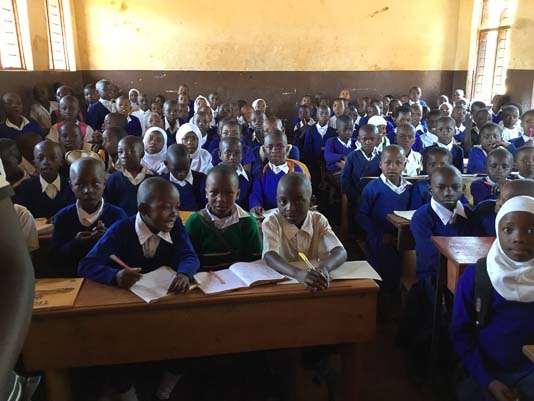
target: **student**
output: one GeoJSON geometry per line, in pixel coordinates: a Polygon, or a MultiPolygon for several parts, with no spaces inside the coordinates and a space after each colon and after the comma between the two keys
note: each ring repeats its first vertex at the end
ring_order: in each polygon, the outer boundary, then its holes
{"type": "Polygon", "coordinates": [[[191,124],[196,125],[201,133],[200,145],[203,149],[207,150],[212,142],[217,136],[216,129],[212,129],[210,126],[210,122],[211,118],[209,114],[201,109],[196,113],[191,120],[191,124]]]}
{"type": "Polygon", "coordinates": [[[451,116],[454,120],[456,129],[455,134],[455,138],[457,138],[464,133],[465,129],[466,128],[464,124],[466,119],[467,113],[467,109],[462,105],[456,105],[452,110],[451,116]]]}
{"type": "Polygon", "coordinates": [[[518,174],[519,178],[523,178],[534,179],[534,146],[525,145],[517,150],[514,155],[515,168],[518,170],[518,174]]]}
{"type": "Polygon", "coordinates": [[[176,135],[176,140],[178,144],[184,144],[189,151],[191,160],[191,169],[206,174],[213,167],[212,162],[212,158],[209,152],[201,147],[202,134],[198,126],[194,124],[186,123],[179,127],[179,129],[176,135]]]}
{"type": "Polygon", "coordinates": [[[164,125],[165,132],[167,133],[168,141],[169,146],[176,143],[176,134],[180,126],[180,123],[178,117],[178,105],[177,101],[169,99],[165,102],[163,106],[164,125]]]}
{"type": "Polygon", "coordinates": [[[122,128],[118,127],[110,127],[103,132],[102,137],[102,149],[98,153],[105,165],[106,173],[113,173],[118,162],[118,144],[122,138],[123,138],[127,135],[126,131],[122,128]]]}
{"type": "Polygon", "coordinates": [[[417,277],[420,282],[427,280],[429,284],[435,279],[439,262],[439,252],[431,240],[431,236],[467,236],[480,234],[474,225],[468,209],[465,209],[460,200],[463,196],[464,186],[461,173],[453,166],[447,165],[433,169],[431,174],[429,191],[432,196],[430,202],[418,208],[411,220],[410,227],[416,243],[416,271],[417,277]]]}
{"type": "Polygon", "coordinates": [[[150,112],[158,114],[161,118],[162,116],[162,112],[163,108],[162,104],[153,100],[150,104],[150,112]]]}
{"type": "Polygon", "coordinates": [[[203,208],[206,203],[205,187],[206,175],[200,172],[194,171],[190,168],[191,161],[188,149],[182,144],[174,144],[168,148],[165,162],[168,172],[162,177],[173,183],[178,190],[180,195],[180,210],[187,211],[197,211],[203,208]]]}
{"type": "Polygon", "coordinates": [[[127,120],[127,125],[126,130],[129,135],[138,136],[142,136],[142,127],[139,119],[131,114],[131,110],[132,110],[130,102],[129,97],[125,95],[117,97],[116,102],[117,112],[125,116],[127,120]]]}
{"type": "MultiPolygon", "coordinates": [[[[446,102],[448,103],[444,103],[439,106],[439,109],[441,113],[441,116],[451,117],[453,107],[450,103],[446,102]]],[[[456,126],[456,121],[455,123],[455,128],[456,126]]]]}
{"type": "Polygon", "coordinates": [[[317,123],[315,121],[312,117],[311,107],[305,104],[299,106],[298,113],[298,117],[294,119],[293,125],[294,139],[293,144],[302,149],[304,149],[304,142],[306,130],[310,127],[317,123]]]}
{"type": "Polygon", "coordinates": [[[219,135],[210,143],[209,150],[212,156],[212,165],[218,165],[221,161],[220,152],[219,147],[221,140],[227,137],[233,137],[239,139],[242,145],[242,152],[243,158],[240,162],[247,171],[251,171],[252,164],[256,162],[256,156],[254,150],[250,148],[242,137],[242,131],[241,127],[237,121],[232,119],[228,119],[220,122],[219,135]]]}
{"type": "Polygon", "coordinates": [[[423,168],[422,161],[422,155],[418,152],[411,150],[415,142],[416,134],[414,127],[410,124],[401,124],[397,126],[396,139],[398,143],[404,150],[406,157],[406,164],[402,174],[409,177],[418,176],[423,168]]]}
{"type": "Polygon", "coordinates": [[[534,311],[534,240],[534,198],[526,196],[518,196],[507,201],[498,212],[495,224],[497,239],[490,248],[487,258],[480,259],[476,265],[471,265],[462,273],[455,293],[451,337],[454,348],[461,359],[468,376],[457,387],[459,400],[491,399],[504,400],[534,400],[534,365],[522,351],[522,347],[534,338],[534,322],[532,318],[534,311]]]}
{"type": "MultiPolygon", "coordinates": [[[[387,120],[380,116],[374,116],[369,119],[368,124],[376,126],[378,130],[377,145],[376,143],[377,150],[381,152],[385,147],[390,145],[390,141],[387,135],[387,131],[388,123],[391,124],[387,120]]],[[[360,145],[360,141],[357,141],[357,147],[361,146],[360,145]]]]}
{"type": "Polygon", "coordinates": [[[22,101],[19,95],[15,93],[7,92],[1,98],[1,105],[5,115],[5,120],[0,125],[0,138],[17,139],[15,138],[25,132],[33,132],[38,134],[42,137],[44,132],[36,121],[27,118],[22,115],[23,109],[22,101]]]}
{"type": "Polygon", "coordinates": [[[264,113],[253,111],[250,117],[251,121],[248,128],[248,132],[245,133],[244,136],[249,142],[249,146],[252,148],[261,147],[263,143],[265,134],[264,129],[264,123],[267,117],[264,113]]]}
{"type": "Polygon", "coordinates": [[[262,113],[266,113],[267,105],[265,100],[260,98],[256,99],[251,103],[251,105],[253,110],[262,113]]]}
{"type": "Polygon", "coordinates": [[[35,147],[38,143],[42,141],[42,137],[39,134],[31,132],[25,132],[16,137],[15,142],[16,142],[22,156],[21,167],[26,171],[29,176],[33,176],[38,175],[37,171],[34,164],[34,151],[35,147]]]}
{"type": "Polygon", "coordinates": [[[70,167],[70,184],[77,202],[62,209],[55,215],[54,227],[50,252],[57,260],[57,265],[53,267],[57,269],[58,277],[77,277],[77,264],[91,249],[113,223],[127,217],[126,213],[121,209],[109,203],[105,202],[102,196],[105,188],[105,172],[103,163],[99,160],[91,158],[83,158],[75,161],[70,167]]]}
{"type": "Polygon", "coordinates": [[[34,162],[40,175],[30,178],[17,188],[14,202],[25,206],[32,214],[36,218],[44,217],[48,219],[55,215],[62,208],[73,203],[75,199],[66,177],[60,175],[59,171],[64,161],[64,155],[60,145],[49,140],[45,140],[36,145],[34,152],[34,162]]]}
{"type": "Polygon", "coordinates": [[[427,103],[422,99],[421,100],[422,93],[421,88],[415,86],[410,88],[409,93],[409,98],[408,102],[403,105],[408,107],[414,104],[419,104],[423,107],[428,107],[427,103]]]}
{"type": "Polygon", "coordinates": [[[522,135],[515,139],[511,141],[515,148],[517,149],[527,144],[533,145],[534,141],[534,110],[528,110],[522,115],[521,119],[521,123],[522,135]]]}
{"type": "Polygon", "coordinates": [[[64,122],[59,129],[58,136],[59,134],[59,143],[63,149],[63,153],[67,154],[68,152],[76,150],[90,150],[91,146],[87,143],[84,143],[80,127],[76,124],[72,122],[64,122]]]}
{"type": "MultiPolygon", "coordinates": [[[[438,137],[438,142],[434,146],[438,146],[446,149],[450,151],[452,155],[453,159],[452,163],[459,171],[463,172],[464,156],[463,149],[459,146],[454,143],[453,138],[455,131],[455,121],[451,117],[441,116],[438,120],[436,133],[438,137]]],[[[430,147],[426,149],[433,148],[430,147]]]]}
{"type": "MultiPolygon", "coordinates": [[[[430,148],[424,153],[423,158],[424,171],[429,177],[436,168],[452,164],[452,156],[451,152],[444,148],[437,146],[435,146],[430,148]]],[[[430,201],[429,187],[430,185],[430,179],[428,178],[424,180],[419,180],[414,183],[413,186],[412,196],[410,204],[410,209],[415,210],[430,201]]]]}
{"type": "Polygon", "coordinates": [[[426,121],[423,118],[423,107],[419,104],[415,103],[410,106],[412,118],[411,124],[414,126],[416,133],[419,137],[425,134],[428,130],[426,125],[426,121]]]}
{"type": "Polygon", "coordinates": [[[202,270],[219,270],[227,268],[232,264],[239,261],[250,262],[260,258],[262,246],[256,219],[235,203],[239,195],[239,183],[235,171],[231,166],[219,165],[209,171],[206,181],[206,191],[207,203],[206,208],[193,214],[186,222],[186,229],[195,250],[201,262],[202,270]]]}
{"type": "Polygon", "coordinates": [[[499,192],[502,186],[512,171],[514,164],[513,156],[507,149],[500,147],[490,151],[486,159],[486,170],[488,174],[488,177],[484,177],[474,181],[471,183],[470,190],[473,197],[473,204],[476,205],[481,202],[488,199],[496,199],[499,192]]]}
{"type": "Polygon", "coordinates": [[[441,115],[439,110],[434,109],[429,112],[427,120],[427,131],[420,135],[421,140],[423,148],[426,148],[434,145],[438,142],[438,138],[436,134],[437,132],[437,122],[441,115]]]}
{"type": "Polygon", "coordinates": [[[137,117],[139,120],[143,129],[143,135],[145,130],[146,120],[151,112],[150,107],[149,98],[147,94],[143,93],[138,95],[138,110],[132,112],[131,115],[137,117]]]}
{"type": "Polygon", "coordinates": [[[95,130],[100,130],[104,121],[105,116],[109,113],[115,111],[113,105],[112,100],[112,90],[111,83],[104,79],[98,81],[95,85],[97,91],[99,95],[99,101],[91,105],[87,114],[87,120],[89,124],[95,130]]]}
{"type": "Polygon", "coordinates": [[[239,183],[239,195],[236,202],[239,206],[248,211],[248,204],[249,198],[252,188],[252,179],[241,163],[243,151],[242,150],[243,144],[238,138],[232,137],[224,137],[220,142],[219,147],[219,151],[221,162],[221,164],[226,165],[234,169],[238,177],[239,183]]]}
{"type": "Polygon", "coordinates": [[[86,124],[78,119],[80,113],[80,109],[78,99],[71,95],[66,95],[59,101],[59,109],[62,120],[54,124],[51,128],[46,138],[55,142],[59,142],[59,130],[62,126],[64,124],[68,122],[73,123],[79,126],[84,143],[91,143],[93,140],[94,130],[86,124]]]}
{"type": "Polygon", "coordinates": [[[336,124],[337,137],[332,137],[326,140],[324,152],[324,160],[326,164],[326,169],[327,173],[330,177],[330,182],[335,184],[338,189],[340,188],[340,175],[348,155],[356,149],[356,141],[352,138],[353,134],[353,122],[349,116],[344,115],[338,118],[336,124]]]}
{"type": "Polygon", "coordinates": [[[51,113],[59,107],[57,101],[50,101],[49,98],[48,86],[45,84],[39,84],[33,87],[33,100],[32,104],[30,108],[30,117],[38,123],[44,132],[48,132],[52,125],[51,122],[51,113]]]}
{"type": "Polygon", "coordinates": [[[502,135],[503,141],[510,141],[517,138],[521,135],[520,133],[521,125],[519,120],[520,112],[517,106],[513,105],[507,105],[502,108],[502,119],[501,123],[502,125],[502,135]]]}
{"type": "Polygon", "coordinates": [[[276,207],[276,192],[278,184],[283,175],[292,172],[304,173],[304,165],[297,161],[291,159],[287,159],[287,151],[288,145],[286,135],[280,131],[277,130],[266,137],[264,146],[266,158],[268,162],[263,169],[261,174],[254,179],[249,202],[251,212],[256,215],[261,216],[265,210],[269,210],[276,207]]]}
{"type": "Polygon", "coordinates": [[[366,258],[382,277],[384,294],[388,294],[398,288],[400,277],[400,257],[394,245],[394,237],[395,229],[392,224],[387,221],[387,215],[396,210],[408,210],[413,186],[402,177],[402,172],[405,168],[406,158],[403,149],[397,145],[389,145],[381,154],[380,166],[382,173],[379,178],[372,181],[364,187],[361,197],[357,221],[367,235],[366,244],[366,258]]]}
{"type": "Polygon", "coordinates": [[[473,146],[480,145],[480,129],[485,125],[491,121],[491,117],[490,113],[488,109],[483,108],[479,110],[473,115],[475,119],[467,121],[466,131],[465,131],[454,138],[460,143],[464,150],[465,154],[469,154],[469,153],[473,146]],[[466,135],[470,127],[470,135],[466,135]]]}
{"type": "Polygon", "coordinates": [[[5,174],[5,178],[14,190],[31,177],[29,175],[21,166],[22,157],[15,141],[11,139],[4,138],[0,138],[0,159],[3,165],[5,174]]]}
{"type": "Polygon", "coordinates": [[[471,150],[469,154],[467,169],[468,174],[486,173],[486,159],[489,152],[498,147],[503,147],[508,149],[512,153],[516,152],[513,145],[502,140],[501,133],[501,128],[496,124],[492,123],[488,123],[480,128],[480,146],[474,146],[471,150]]]}
{"type": "Polygon", "coordinates": [[[127,117],[123,114],[116,112],[112,112],[110,113],[109,113],[105,116],[102,128],[104,130],[113,127],[119,127],[125,130],[126,132],[127,128],[127,117]]]}
{"type": "Polygon", "coordinates": [[[144,128],[146,133],[146,130],[152,127],[158,127],[162,129],[164,128],[163,120],[161,116],[160,115],[156,113],[150,112],[147,116],[145,120],[145,124],[144,128]]]}
{"type": "Polygon", "coordinates": [[[84,102],[82,110],[82,114],[84,118],[84,121],[88,121],[87,119],[87,115],[89,110],[91,106],[92,105],[97,102],[99,98],[98,93],[94,84],[90,83],[85,85],[83,91],[83,96],[84,102]]]}
{"type": "Polygon", "coordinates": [[[167,133],[159,127],[151,127],[145,133],[143,139],[143,143],[145,151],[141,163],[155,174],[162,174],[167,169],[165,164],[167,149],[167,133]]]}
{"type": "MultiPolygon", "coordinates": [[[[402,106],[398,108],[393,116],[394,122],[396,127],[402,124],[412,124],[412,112],[410,107],[402,106]]],[[[417,132],[415,139],[412,149],[420,153],[423,149],[423,145],[421,140],[417,132]]],[[[391,144],[397,144],[396,131],[395,127],[395,131],[389,132],[388,135],[391,144]]]]}
{"type": "Polygon", "coordinates": [[[132,112],[135,111],[139,110],[138,103],[138,98],[140,94],[139,90],[133,88],[128,91],[128,96],[130,103],[132,112]]]}
{"type": "Polygon", "coordinates": [[[376,146],[379,136],[377,127],[371,124],[360,127],[358,141],[361,147],[355,150],[348,155],[341,173],[341,184],[342,190],[346,193],[348,198],[352,203],[357,204],[365,183],[360,179],[363,177],[377,177],[381,174],[380,165],[380,159],[381,155],[376,146]]]}
{"type": "Polygon", "coordinates": [[[336,122],[338,118],[344,114],[345,110],[345,102],[343,98],[338,98],[333,101],[332,106],[332,110],[333,114],[331,118],[330,116],[328,123],[328,126],[335,130],[336,128],[336,122]]]}
{"type": "Polygon", "coordinates": [[[216,117],[215,119],[217,124],[222,121],[228,119],[234,119],[233,114],[232,107],[231,103],[221,103],[216,112],[216,117]]]}
{"type": "Polygon", "coordinates": [[[290,173],[283,176],[278,185],[276,194],[277,202],[277,209],[265,219],[262,225],[263,237],[263,258],[268,265],[282,274],[294,277],[305,287],[315,291],[328,289],[330,272],[344,263],[347,258],[347,254],[342,244],[336,236],[324,215],[315,211],[310,211],[312,192],[310,180],[302,174],[290,173]],[[295,268],[290,263],[300,261],[299,252],[303,252],[312,263],[317,263],[317,270],[295,268]]]}
{"type": "Polygon", "coordinates": [[[104,196],[105,200],[110,203],[120,207],[130,216],[134,215],[137,210],[136,198],[139,186],[144,179],[154,174],[149,169],[140,163],[144,155],[144,149],[142,140],[138,137],[129,135],[120,140],[118,147],[118,158],[119,164],[115,166],[116,171],[109,176],[106,185],[104,196]]]}

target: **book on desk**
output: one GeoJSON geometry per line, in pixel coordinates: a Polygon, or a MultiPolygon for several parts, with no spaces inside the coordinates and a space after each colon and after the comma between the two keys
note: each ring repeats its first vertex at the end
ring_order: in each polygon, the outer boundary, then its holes
{"type": "Polygon", "coordinates": [[[73,306],[76,300],[78,294],[83,283],[84,278],[73,278],[71,279],[37,279],[35,285],[35,291],[33,307],[34,310],[41,309],[67,308],[73,306]]]}

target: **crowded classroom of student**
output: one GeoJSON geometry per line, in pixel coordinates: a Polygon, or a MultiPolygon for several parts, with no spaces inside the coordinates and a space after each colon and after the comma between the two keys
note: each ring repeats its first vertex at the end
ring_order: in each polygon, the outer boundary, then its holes
{"type": "Polygon", "coordinates": [[[284,1],[227,3],[126,0],[13,0],[0,2],[0,292],[0,401],[329,400],[534,401],[534,59],[530,40],[534,34],[534,3],[530,0],[284,1]]]}

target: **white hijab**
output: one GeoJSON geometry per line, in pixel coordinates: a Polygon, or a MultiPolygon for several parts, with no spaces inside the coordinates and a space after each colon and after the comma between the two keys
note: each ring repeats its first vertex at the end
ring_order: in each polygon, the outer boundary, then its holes
{"type": "Polygon", "coordinates": [[[166,132],[162,129],[158,127],[150,127],[145,133],[143,139],[143,143],[145,147],[145,151],[144,156],[142,160],[142,164],[151,170],[158,174],[160,174],[165,171],[166,167],[164,163],[166,158],[167,148],[167,136],[166,132]],[[154,131],[158,132],[162,135],[164,140],[164,144],[161,150],[157,153],[153,154],[149,154],[146,150],[148,146],[149,134],[154,131]]]}
{"type": "Polygon", "coordinates": [[[212,157],[210,153],[206,150],[201,148],[202,134],[200,130],[195,124],[186,123],[180,126],[176,134],[176,141],[179,145],[183,143],[183,137],[190,132],[194,132],[196,134],[198,141],[198,146],[195,152],[190,155],[191,159],[191,169],[195,171],[201,172],[207,174],[212,167],[212,157]]]}
{"type": "Polygon", "coordinates": [[[506,300],[526,303],[530,302],[534,302],[534,258],[525,262],[518,262],[514,261],[507,256],[502,249],[499,242],[499,223],[502,218],[509,213],[520,211],[534,214],[534,197],[524,196],[519,196],[509,199],[500,209],[496,217],[495,227],[497,234],[497,238],[492,245],[487,257],[487,268],[490,279],[495,290],[506,300]]]}
{"type": "Polygon", "coordinates": [[[267,104],[265,100],[261,98],[258,98],[253,101],[251,105],[254,111],[257,111],[257,105],[259,101],[263,101],[265,104],[265,109],[267,109],[267,104]]]}
{"type": "MultiPolygon", "coordinates": [[[[139,97],[140,93],[138,89],[133,88],[129,90],[128,94],[128,98],[130,98],[131,94],[134,92],[136,92],[139,97]]],[[[137,109],[138,109],[138,105],[137,102],[133,102],[129,101],[131,102],[131,107],[137,109]]]]}
{"type": "MultiPolygon", "coordinates": [[[[205,97],[201,95],[198,95],[193,104],[194,106],[194,113],[196,114],[198,110],[199,106],[197,105],[197,101],[200,99],[204,99],[208,107],[212,108],[211,107],[209,100],[205,97]]],[[[212,111],[213,113],[213,110],[212,111]]]]}

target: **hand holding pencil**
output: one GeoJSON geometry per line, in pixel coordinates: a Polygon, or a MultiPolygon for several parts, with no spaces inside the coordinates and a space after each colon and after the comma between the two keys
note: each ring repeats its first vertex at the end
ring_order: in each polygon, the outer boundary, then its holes
{"type": "Polygon", "coordinates": [[[128,289],[143,277],[141,268],[133,268],[129,266],[117,256],[113,254],[110,257],[110,259],[117,263],[120,266],[124,268],[118,272],[116,277],[117,287],[128,289]]]}

